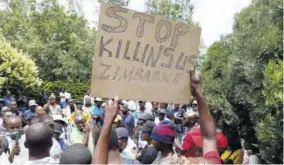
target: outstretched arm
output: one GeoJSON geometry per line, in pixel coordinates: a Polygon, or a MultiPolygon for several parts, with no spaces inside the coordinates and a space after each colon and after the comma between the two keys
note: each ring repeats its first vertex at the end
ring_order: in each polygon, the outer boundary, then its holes
{"type": "Polygon", "coordinates": [[[190,73],[191,83],[191,87],[194,91],[196,97],[198,108],[200,120],[200,125],[201,133],[203,137],[203,156],[207,153],[211,151],[214,151],[218,153],[216,142],[216,131],[215,124],[211,115],[208,109],[208,105],[207,107],[205,96],[203,95],[201,81],[200,75],[195,71],[196,72],[191,71],[190,73]]]}
{"type": "Polygon", "coordinates": [[[107,164],[108,162],[108,156],[109,140],[112,124],[114,119],[118,112],[117,103],[118,103],[118,99],[117,96],[114,100],[114,102],[111,100],[109,100],[105,108],[105,114],[104,123],[101,130],[100,136],[98,140],[98,142],[95,148],[92,164],[107,164]]]}

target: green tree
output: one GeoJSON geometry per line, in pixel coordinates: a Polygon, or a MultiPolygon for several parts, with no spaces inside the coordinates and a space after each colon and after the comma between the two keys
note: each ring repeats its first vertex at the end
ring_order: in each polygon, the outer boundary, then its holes
{"type": "Polygon", "coordinates": [[[269,163],[282,163],[283,156],[282,152],[283,148],[282,124],[282,111],[283,107],[279,100],[282,99],[283,92],[280,88],[279,84],[283,83],[280,74],[283,75],[278,69],[283,67],[283,63],[278,62],[283,59],[283,47],[282,43],[283,29],[283,2],[278,0],[274,1],[268,1],[254,0],[251,5],[243,10],[235,16],[235,23],[229,44],[225,44],[223,37],[219,42],[213,44],[208,50],[207,56],[204,57],[202,64],[202,74],[204,75],[205,93],[216,118],[217,124],[225,131],[230,132],[234,129],[238,130],[240,136],[246,139],[251,139],[258,138],[258,146],[260,150],[262,158],[269,163]],[[277,65],[272,64],[273,61],[277,65]]]}
{"type": "Polygon", "coordinates": [[[11,86],[19,86],[26,89],[31,88],[37,87],[41,85],[41,81],[38,75],[38,69],[36,65],[33,60],[32,60],[25,54],[12,47],[9,43],[2,39],[0,39],[0,89],[8,88],[11,86]]]}
{"type": "Polygon", "coordinates": [[[123,7],[127,7],[130,1],[131,0],[97,0],[101,3],[102,3],[114,5],[123,7]]]}
{"type": "Polygon", "coordinates": [[[192,18],[193,10],[193,6],[190,2],[190,0],[181,0],[178,2],[174,2],[170,0],[147,0],[146,2],[147,12],[150,14],[157,15],[161,15],[168,18],[169,19],[180,21],[190,24],[191,23],[193,23],[192,18]]]}
{"type": "Polygon", "coordinates": [[[7,10],[0,11],[0,33],[15,47],[28,53],[38,66],[40,71],[40,77],[45,80],[53,81],[58,79],[65,80],[68,78],[77,79],[83,81],[89,81],[91,76],[92,64],[92,58],[94,53],[95,43],[95,30],[88,27],[85,19],[74,11],[70,10],[66,13],[63,7],[60,6],[56,0],[45,0],[41,1],[31,0],[12,0],[6,2],[7,10]]]}

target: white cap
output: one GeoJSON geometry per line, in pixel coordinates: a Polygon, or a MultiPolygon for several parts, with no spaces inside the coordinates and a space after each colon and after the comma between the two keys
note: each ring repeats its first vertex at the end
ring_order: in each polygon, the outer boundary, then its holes
{"type": "Polygon", "coordinates": [[[61,113],[60,115],[55,115],[53,116],[53,120],[56,121],[56,120],[63,121],[66,125],[67,123],[67,122],[64,118],[63,120],[61,113]]]}
{"type": "Polygon", "coordinates": [[[197,101],[195,99],[192,104],[197,104],[197,101]]]}
{"type": "Polygon", "coordinates": [[[67,99],[71,99],[71,94],[66,92],[65,95],[66,100],[67,99]]]}
{"type": "Polygon", "coordinates": [[[36,101],[34,100],[30,100],[29,102],[29,106],[37,106],[36,101]]]}
{"type": "Polygon", "coordinates": [[[95,101],[102,102],[103,100],[102,99],[97,97],[95,100],[95,101]]]}
{"type": "Polygon", "coordinates": [[[127,102],[127,107],[130,111],[134,111],[138,109],[137,108],[135,102],[132,100],[131,100],[127,102]]]}
{"type": "Polygon", "coordinates": [[[60,95],[59,93],[60,97],[65,97],[65,94],[61,92],[60,91],[60,95]]]}

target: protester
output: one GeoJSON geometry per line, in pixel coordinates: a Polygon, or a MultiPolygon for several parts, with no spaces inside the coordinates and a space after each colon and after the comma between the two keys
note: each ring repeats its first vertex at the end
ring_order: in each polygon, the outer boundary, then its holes
{"type": "Polygon", "coordinates": [[[159,109],[158,111],[158,115],[159,116],[155,117],[155,124],[158,125],[161,121],[165,120],[169,121],[169,120],[166,116],[166,110],[164,109],[159,109]]]}
{"type": "Polygon", "coordinates": [[[190,75],[191,80],[190,81],[191,89],[193,89],[197,101],[199,114],[200,116],[200,127],[202,138],[203,145],[202,146],[202,157],[198,158],[191,158],[181,157],[178,163],[181,164],[210,164],[212,163],[221,164],[221,162],[217,147],[216,138],[216,134],[215,132],[216,130],[214,121],[208,109],[205,98],[202,91],[201,79],[199,74],[195,71],[196,72],[192,71],[191,70],[190,75]]]}
{"type": "Polygon", "coordinates": [[[26,161],[28,157],[28,151],[25,146],[25,140],[26,138],[22,129],[22,118],[18,116],[14,116],[14,115],[7,118],[6,123],[6,127],[8,132],[6,134],[7,141],[9,146],[9,150],[12,151],[6,156],[8,156],[7,159],[11,162],[9,163],[26,161]]]}
{"type": "Polygon", "coordinates": [[[76,114],[75,117],[75,126],[71,133],[70,137],[71,145],[76,143],[80,143],[89,148],[90,152],[93,153],[93,149],[94,147],[92,141],[92,134],[90,126],[88,122],[87,122],[82,114],[76,114]]]}
{"type": "Polygon", "coordinates": [[[14,101],[13,101],[9,103],[9,108],[11,112],[15,115],[20,116],[22,116],[21,112],[18,111],[17,103],[14,101]]]}
{"type": "Polygon", "coordinates": [[[1,115],[2,113],[2,121],[0,123],[0,136],[6,135],[6,134],[8,131],[6,125],[7,127],[7,118],[10,118],[8,117],[13,116],[13,114],[10,110],[9,112],[9,108],[7,107],[3,107],[2,110],[1,115]]]}
{"type": "Polygon", "coordinates": [[[7,93],[6,97],[4,97],[5,106],[7,106],[12,102],[16,102],[15,98],[13,97],[10,91],[7,91],[7,93]]]}
{"type": "Polygon", "coordinates": [[[71,114],[69,121],[69,123],[74,124],[74,122],[76,114],[82,114],[84,116],[85,122],[90,123],[92,121],[90,113],[86,111],[83,111],[82,106],[83,108],[82,102],[80,101],[78,101],[75,103],[76,107],[75,111],[71,114]]]}
{"type": "Polygon", "coordinates": [[[228,137],[229,140],[228,145],[229,146],[228,148],[221,156],[221,157],[223,164],[241,164],[243,161],[244,154],[241,146],[240,139],[239,140],[238,135],[233,135],[233,134],[229,136],[228,137]]]}
{"type": "Polygon", "coordinates": [[[4,99],[0,98],[0,114],[2,110],[2,109],[5,105],[5,103],[4,99]]]}
{"type": "Polygon", "coordinates": [[[53,164],[57,163],[50,155],[51,145],[52,147],[53,142],[52,138],[53,134],[52,131],[46,124],[37,122],[31,125],[28,129],[26,135],[25,145],[28,149],[28,160],[15,162],[15,163],[20,164],[53,164]]]}
{"type": "Polygon", "coordinates": [[[153,107],[152,112],[153,116],[157,117],[158,116],[159,104],[158,102],[154,102],[152,103],[153,107]]]}
{"type": "Polygon", "coordinates": [[[158,154],[156,158],[152,163],[153,164],[172,164],[178,160],[178,156],[174,153],[173,148],[174,141],[175,137],[175,130],[174,123],[173,123],[170,121],[164,120],[160,122],[159,125],[155,126],[153,130],[151,135],[153,139],[153,145],[158,152],[158,154]]]}
{"type": "Polygon", "coordinates": [[[93,107],[92,106],[91,100],[92,101],[90,96],[89,96],[85,98],[84,101],[84,105],[82,109],[85,111],[89,112],[90,114],[91,112],[93,107]]]}
{"type": "Polygon", "coordinates": [[[129,109],[126,104],[121,110],[122,112],[122,117],[123,123],[128,132],[129,136],[133,136],[134,132],[135,124],[135,120],[133,115],[129,112],[129,109]]]}
{"type": "Polygon", "coordinates": [[[69,120],[70,120],[71,115],[74,111],[75,113],[76,108],[74,104],[72,99],[69,99],[68,102],[68,106],[67,104],[63,110],[62,108],[62,114],[64,119],[69,120]]]}
{"type": "Polygon", "coordinates": [[[127,146],[129,137],[128,131],[125,128],[121,127],[115,129],[118,139],[119,148],[120,154],[122,158],[126,158],[135,160],[136,158],[136,156],[132,153],[126,150],[125,150],[127,146]]]}
{"type": "Polygon", "coordinates": [[[92,118],[97,121],[96,122],[96,123],[99,128],[102,126],[103,122],[103,110],[102,106],[103,100],[100,98],[96,98],[95,101],[95,105],[92,110],[91,113],[92,118]]]}
{"type": "MultiPolygon", "coordinates": [[[[50,151],[50,158],[51,156],[54,160],[58,161],[59,160],[59,156],[62,151],[60,145],[55,138],[52,138],[52,145],[50,151]]],[[[43,115],[38,118],[38,122],[41,122],[48,125],[51,128],[52,132],[52,136],[54,136],[55,127],[55,123],[52,117],[48,115],[43,115]]]]}
{"type": "Polygon", "coordinates": [[[61,154],[59,164],[91,164],[92,160],[92,156],[89,150],[82,144],[77,144],[79,143],[75,144],[74,144],[69,147],[61,154]]]}
{"type": "MultiPolygon", "coordinates": [[[[60,95],[60,105],[61,109],[64,109],[68,104],[67,97],[66,99],[65,93],[67,92],[60,92],[59,97],[60,95]]],[[[63,91],[65,91],[64,89],[63,91]]]]}
{"type": "Polygon", "coordinates": [[[42,106],[37,106],[35,110],[37,118],[38,117],[39,117],[46,114],[45,113],[45,112],[42,106]]]}
{"type": "Polygon", "coordinates": [[[145,164],[150,164],[156,159],[158,152],[154,147],[152,143],[151,133],[153,129],[155,126],[154,122],[147,122],[142,128],[141,140],[146,141],[147,141],[147,145],[138,153],[137,159],[140,163],[145,164]]]}
{"type": "Polygon", "coordinates": [[[44,105],[44,109],[46,113],[47,114],[52,117],[55,115],[57,115],[61,114],[61,108],[60,106],[56,104],[56,98],[53,92],[49,97],[49,99],[48,103],[44,105]]]}
{"type": "Polygon", "coordinates": [[[66,149],[69,145],[68,141],[65,139],[65,136],[60,136],[63,135],[63,125],[58,123],[55,123],[54,133],[54,137],[60,145],[62,151],[66,150],[66,149]]]}
{"type": "Polygon", "coordinates": [[[180,111],[174,113],[174,119],[176,134],[176,138],[177,138],[179,143],[182,144],[182,140],[184,135],[183,120],[183,116],[184,110],[183,109],[179,110],[180,111]]]}
{"type": "Polygon", "coordinates": [[[248,164],[260,164],[262,163],[260,158],[260,154],[258,148],[256,147],[256,143],[255,145],[252,141],[248,140],[245,140],[244,143],[244,149],[246,150],[248,157],[248,164]]]}

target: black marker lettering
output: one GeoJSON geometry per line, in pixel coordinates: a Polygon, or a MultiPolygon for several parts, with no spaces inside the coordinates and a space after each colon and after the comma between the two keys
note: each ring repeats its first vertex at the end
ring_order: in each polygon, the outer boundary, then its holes
{"type": "Polygon", "coordinates": [[[152,45],[150,53],[145,64],[147,66],[149,66],[150,60],[151,62],[151,67],[155,67],[159,58],[160,58],[160,55],[162,51],[163,47],[164,46],[160,45],[159,50],[156,56],[156,57],[155,59],[154,50],[154,49],[152,45]]]}
{"type": "Polygon", "coordinates": [[[167,64],[163,63],[162,62],[161,66],[167,68],[171,68],[173,63],[173,55],[174,49],[170,47],[166,48],[165,48],[163,52],[164,56],[169,57],[168,63],[167,64]]]}
{"type": "Polygon", "coordinates": [[[180,66],[180,64],[184,56],[184,54],[182,51],[177,61],[175,68],[181,70],[183,70],[186,64],[188,57],[189,56],[185,56],[185,58],[182,63],[180,66]]]}
{"type": "Polygon", "coordinates": [[[119,72],[120,68],[120,66],[118,66],[115,71],[113,75],[112,81],[113,80],[115,80],[119,72]]]}
{"type": "Polygon", "coordinates": [[[144,69],[143,68],[139,68],[137,69],[136,70],[135,75],[134,75],[132,80],[136,80],[139,81],[143,79],[143,75],[144,69]]]}
{"type": "Polygon", "coordinates": [[[140,20],[140,21],[137,28],[136,32],[136,36],[139,38],[141,38],[142,37],[144,33],[144,29],[145,23],[146,21],[152,23],[154,23],[154,16],[147,15],[143,13],[134,13],[133,18],[137,18],[137,16],[140,20]]]}
{"type": "Polygon", "coordinates": [[[110,7],[106,9],[106,15],[109,17],[117,19],[119,21],[119,25],[117,26],[116,27],[103,24],[102,24],[101,28],[106,32],[111,33],[120,33],[124,32],[127,28],[128,24],[127,19],[119,15],[117,15],[117,11],[118,12],[128,13],[128,9],[117,7],[110,7]]]}
{"type": "Polygon", "coordinates": [[[168,75],[167,72],[163,72],[162,79],[161,77],[161,82],[169,83],[170,80],[173,74],[173,72],[170,72],[168,75]]]}
{"type": "Polygon", "coordinates": [[[136,47],[134,52],[133,61],[135,61],[140,62],[138,61],[141,59],[137,58],[138,51],[141,44],[141,42],[137,42],[136,47]]]}
{"type": "Polygon", "coordinates": [[[126,67],[124,74],[117,80],[120,81],[121,81],[122,78],[124,78],[124,80],[130,81],[132,77],[134,69],[135,69],[135,67],[134,65],[132,69],[128,74],[127,71],[128,70],[126,67]]]}
{"type": "Polygon", "coordinates": [[[126,45],[124,54],[123,59],[130,60],[130,57],[127,56],[129,47],[130,41],[129,42],[128,40],[126,45]]]}
{"type": "Polygon", "coordinates": [[[108,80],[110,76],[111,75],[105,75],[107,72],[111,67],[111,65],[107,65],[107,64],[100,63],[100,66],[105,67],[105,68],[99,78],[100,79],[104,80],[108,80]]]}
{"type": "Polygon", "coordinates": [[[181,36],[186,35],[189,31],[189,27],[187,25],[180,23],[176,24],[176,25],[174,29],[173,37],[172,38],[171,45],[174,49],[176,46],[178,41],[178,37],[181,36]]]}
{"type": "Polygon", "coordinates": [[[172,25],[171,24],[168,20],[162,19],[158,22],[155,33],[155,37],[157,42],[161,43],[165,41],[170,37],[172,29],[172,25]],[[164,25],[167,29],[167,32],[165,36],[163,37],[160,36],[161,29],[164,25]]]}
{"type": "Polygon", "coordinates": [[[120,39],[118,43],[118,45],[115,57],[116,58],[118,59],[120,55],[121,48],[122,40],[120,39]]]}
{"type": "Polygon", "coordinates": [[[142,55],[141,61],[140,62],[144,63],[144,62],[146,55],[147,51],[148,53],[149,44],[146,44],[144,50],[143,54],[142,55]]]}
{"type": "Polygon", "coordinates": [[[104,36],[102,36],[101,39],[99,50],[99,57],[102,57],[103,51],[109,52],[108,53],[108,57],[112,57],[112,52],[104,47],[109,44],[109,43],[113,41],[113,38],[112,37],[104,43],[103,44],[104,36]]]}

